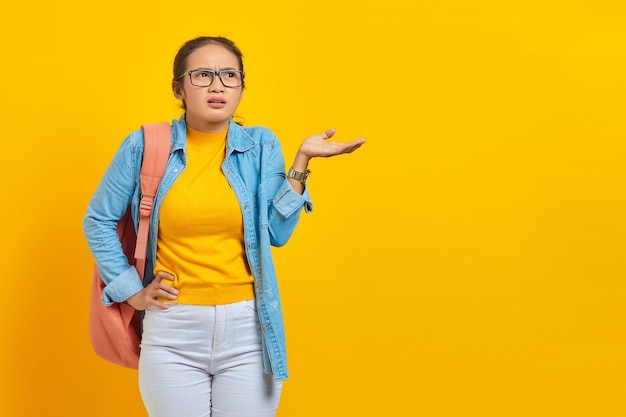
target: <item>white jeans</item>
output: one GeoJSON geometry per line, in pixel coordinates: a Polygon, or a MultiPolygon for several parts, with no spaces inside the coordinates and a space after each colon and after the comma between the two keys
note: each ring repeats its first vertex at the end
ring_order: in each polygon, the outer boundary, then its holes
{"type": "Polygon", "coordinates": [[[255,307],[255,300],[250,300],[226,305],[206,306],[171,304],[168,310],[153,308],[146,310],[143,322],[143,331],[139,369],[139,385],[142,398],[150,417],[274,417],[278,407],[282,384],[263,372],[260,326],[255,307]]]}

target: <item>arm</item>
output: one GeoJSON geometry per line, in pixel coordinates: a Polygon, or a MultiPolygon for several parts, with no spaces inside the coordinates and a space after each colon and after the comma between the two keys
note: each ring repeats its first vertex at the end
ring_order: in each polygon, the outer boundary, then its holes
{"type": "MultiPolygon", "coordinates": [[[[321,134],[317,134],[309,137],[304,140],[296,154],[292,167],[295,171],[302,172],[306,172],[310,160],[315,157],[329,157],[353,152],[366,142],[361,138],[348,143],[343,143],[328,141],[334,134],[336,130],[332,128],[321,134]]],[[[288,178],[293,189],[300,194],[304,193],[305,185],[293,178],[288,178]]]]}
{"type": "Polygon", "coordinates": [[[136,269],[130,265],[121,245],[117,231],[117,224],[127,210],[133,197],[138,198],[138,186],[141,161],[141,152],[134,143],[142,138],[132,134],[121,145],[106,171],[89,204],[83,220],[84,233],[91,251],[95,259],[102,278],[106,285],[104,289],[102,302],[106,305],[126,301],[134,308],[142,310],[152,305],[156,305],[161,308],[166,308],[165,304],[155,300],[159,296],[175,300],[176,289],[160,282],[164,279],[173,279],[170,274],[159,273],[149,286],[144,288],[136,269]]]}
{"type": "Polygon", "coordinates": [[[117,224],[126,211],[134,193],[137,187],[138,169],[135,162],[131,135],[122,143],[109,165],[88,205],[83,221],[84,233],[89,247],[97,265],[103,281],[106,285],[103,296],[103,303],[107,305],[123,301],[129,296],[141,289],[142,285],[135,268],[131,266],[123,252],[117,233],[117,224]]]}
{"type": "MultiPolygon", "coordinates": [[[[273,199],[269,208],[269,228],[272,246],[281,246],[285,244],[291,235],[297,224],[302,207],[308,212],[312,210],[312,206],[307,188],[300,182],[292,178],[285,179],[285,172],[284,159],[279,148],[275,148],[275,154],[270,158],[272,162],[272,178],[277,179],[271,182],[277,188],[272,188],[273,199]]],[[[304,140],[299,149],[294,160],[293,169],[300,172],[305,172],[311,159],[315,157],[329,157],[352,152],[360,147],[366,140],[360,139],[345,144],[326,141],[335,134],[335,129],[329,129],[324,133],[311,136],[304,140]]]]}

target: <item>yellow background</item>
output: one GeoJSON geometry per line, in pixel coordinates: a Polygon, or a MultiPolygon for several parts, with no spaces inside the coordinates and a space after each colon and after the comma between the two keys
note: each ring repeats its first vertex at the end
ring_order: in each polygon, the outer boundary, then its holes
{"type": "Polygon", "coordinates": [[[0,416],[145,416],[136,385],[136,373],[101,361],[92,353],[87,334],[88,299],[92,262],[82,234],[81,221],[86,205],[119,142],[142,123],[176,119],[180,112],[170,90],[171,62],[181,43],[203,34],[231,36],[244,51],[248,86],[239,112],[247,125],[267,125],[281,138],[288,161],[302,138],[335,126],[342,142],[365,136],[367,144],[354,155],[313,161],[310,187],[316,211],[304,217],[290,244],[274,251],[285,309],[292,377],[285,385],[278,416],[569,417],[626,417],[625,257],[626,239],[625,201],[626,7],[623,1],[492,0],[282,1],[179,2],[158,0],[90,2],[5,1],[0,14],[2,101],[2,199],[0,341],[0,416]]]}

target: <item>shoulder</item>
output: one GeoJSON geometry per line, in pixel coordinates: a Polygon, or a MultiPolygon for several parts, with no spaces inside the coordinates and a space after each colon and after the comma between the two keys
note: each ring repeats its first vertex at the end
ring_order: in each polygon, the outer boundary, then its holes
{"type": "Polygon", "coordinates": [[[274,132],[268,128],[264,126],[242,126],[235,124],[231,128],[235,130],[238,134],[246,138],[262,145],[270,145],[274,146],[279,144],[279,141],[274,132]]]}
{"type": "MultiPolygon", "coordinates": [[[[145,134],[144,126],[149,127],[155,127],[150,125],[166,124],[166,121],[161,123],[147,123],[138,128],[130,133],[125,139],[126,146],[130,151],[143,152],[145,145],[145,134]]],[[[172,123],[168,123],[170,131],[170,148],[174,147],[175,143],[180,147],[184,147],[186,127],[185,124],[173,119],[172,123]]]]}
{"type": "Polygon", "coordinates": [[[125,146],[129,151],[134,152],[142,152],[144,148],[144,137],[143,130],[141,127],[129,133],[123,142],[123,146],[125,146]]]}

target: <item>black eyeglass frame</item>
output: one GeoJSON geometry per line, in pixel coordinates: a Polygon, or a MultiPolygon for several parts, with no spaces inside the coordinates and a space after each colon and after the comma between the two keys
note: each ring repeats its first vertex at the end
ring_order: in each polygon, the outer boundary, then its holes
{"type": "Polygon", "coordinates": [[[182,74],[179,78],[183,78],[186,75],[188,75],[190,80],[191,85],[198,87],[210,87],[214,83],[216,78],[218,78],[224,87],[229,88],[238,88],[244,85],[245,71],[226,69],[228,70],[223,70],[217,71],[204,68],[198,68],[196,69],[190,70],[182,74]],[[200,71],[205,72],[209,72],[213,74],[212,80],[210,84],[206,85],[199,86],[193,83],[192,74],[200,71]],[[235,72],[241,74],[241,84],[237,86],[226,86],[221,77],[221,73],[232,73],[235,72]]]}

